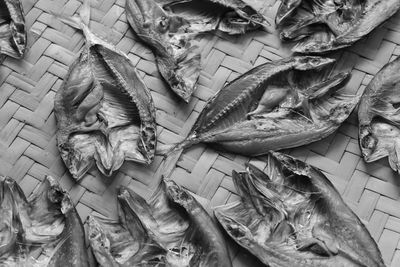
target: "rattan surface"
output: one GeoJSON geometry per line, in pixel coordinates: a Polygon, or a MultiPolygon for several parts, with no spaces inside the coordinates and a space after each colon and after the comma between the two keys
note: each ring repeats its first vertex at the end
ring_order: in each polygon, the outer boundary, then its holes
{"type": "MultiPolygon", "coordinates": [[[[128,163],[124,164],[120,172],[109,178],[103,177],[94,169],[77,183],[70,176],[59,155],[56,145],[56,127],[53,109],[54,96],[67,72],[69,66],[77,55],[84,42],[82,34],[57,20],[51,13],[60,13],[69,16],[77,12],[81,3],[75,0],[22,0],[28,30],[28,52],[23,60],[6,58],[0,68],[0,174],[10,176],[19,182],[26,194],[30,194],[46,174],[54,175],[71,194],[83,222],[89,213],[97,213],[112,217],[116,217],[116,186],[126,185],[145,195],[150,195],[162,175],[170,177],[203,199],[204,204],[211,207],[237,199],[231,177],[232,169],[240,170],[250,158],[216,151],[204,145],[197,145],[163,163],[161,156],[157,156],[155,162],[149,167],[128,163]]],[[[153,55],[133,34],[127,23],[124,11],[125,0],[92,0],[91,29],[129,55],[150,89],[157,109],[158,136],[160,145],[178,142],[186,136],[208,99],[227,82],[256,65],[290,55],[290,49],[279,41],[277,35],[261,31],[254,32],[238,37],[218,33],[206,35],[198,41],[201,49],[203,70],[198,83],[198,88],[189,104],[182,103],[171,92],[161,78],[154,63],[153,55]]],[[[336,133],[321,141],[307,146],[287,151],[324,171],[343,196],[345,200],[364,222],[379,245],[387,266],[400,267],[400,178],[389,167],[385,159],[368,165],[361,159],[357,138],[357,114],[352,114],[336,133]]],[[[339,68],[351,70],[353,75],[346,89],[350,93],[361,93],[372,77],[382,66],[400,53],[400,13],[374,31],[369,37],[350,48],[335,54],[339,61],[339,68]]],[[[254,266],[252,258],[232,244],[231,249],[234,266],[254,266]]],[[[277,8],[277,1],[269,0],[270,6],[264,13],[272,19],[277,8]]]]}

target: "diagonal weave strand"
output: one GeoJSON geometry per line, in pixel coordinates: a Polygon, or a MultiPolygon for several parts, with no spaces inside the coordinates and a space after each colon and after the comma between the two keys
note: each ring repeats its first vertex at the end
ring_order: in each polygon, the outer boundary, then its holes
{"type": "MultiPolygon", "coordinates": [[[[7,57],[0,68],[0,174],[9,176],[18,181],[28,196],[47,174],[60,178],[61,185],[69,191],[83,222],[91,212],[111,217],[116,217],[116,186],[125,185],[148,197],[164,174],[198,195],[206,206],[211,207],[233,201],[237,199],[231,176],[232,169],[241,170],[249,158],[216,151],[204,145],[197,145],[163,163],[160,156],[156,157],[155,162],[149,167],[128,163],[124,164],[120,171],[111,178],[102,177],[94,168],[76,184],[67,171],[58,153],[55,136],[56,130],[53,108],[54,96],[67,72],[69,66],[78,54],[83,42],[82,34],[58,21],[52,14],[59,13],[68,16],[74,15],[82,4],[76,0],[22,0],[28,32],[28,52],[23,60],[17,60],[7,57]]],[[[92,31],[115,45],[129,56],[151,91],[157,110],[159,145],[176,143],[186,136],[208,99],[225,84],[254,66],[290,55],[290,47],[280,42],[276,34],[259,31],[236,37],[218,33],[205,36],[198,40],[202,57],[202,72],[192,101],[188,104],[181,102],[171,92],[161,78],[154,63],[154,56],[133,34],[127,23],[124,11],[125,0],[92,0],[91,26],[92,31]]],[[[323,170],[343,196],[345,200],[364,222],[381,249],[384,259],[388,266],[400,266],[400,212],[398,208],[400,200],[399,178],[389,167],[385,160],[370,164],[364,163],[360,156],[357,137],[357,117],[353,114],[336,133],[319,142],[303,147],[285,151],[323,170]]],[[[385,64],[400,54],[400,15],[399,13],[365,39],[354,46],[336,54],[340,70],[352,70],[352,78],[345,90],[350,93],[361,93],[376,72],[385,64]]],[[[253,258],[232,243],[231,250],[234,266],[257,266],[253,258]]],[[[270,8],[264,14],[273,19],[278,4],[275,0],[268,0],[270,8]]],[[[263,167],[263,160],[251,159],[256,165],[263,167]]]]}

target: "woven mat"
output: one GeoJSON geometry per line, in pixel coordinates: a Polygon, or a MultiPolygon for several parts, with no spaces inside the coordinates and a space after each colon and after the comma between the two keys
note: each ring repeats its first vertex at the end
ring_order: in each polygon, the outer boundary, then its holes
{"type": "MultiPolygon", "coordinates": [[[[232,169],[240,170],[250,158],[216,151],[204,145],[197,145],[163,163],[159,156],[149,168],[130,163],[125,163],[120,172],[110,178],[103,177],[94,169],[76,184],[69,175],[56,148],[56,128],[53,107],[54,96],[67,72],[69,66],[77,55],[84,42],[82,34],[63,24],[50,14],[57,13],[73,16],[82,4],[76,0],[22,0],[28,29],[28,52],[23,60],[5,59],[0,69],[0,174],[10,176],[20,183],[26,194],[30,194],[47,173],[59,178],[63,187],[69,190],[83,222],[89,213],[98,213],[111,217],[116,217],[116,187],[122,184],[130,187],[144,196],[149,196],[162,175],[170,177],[200,197],[206,206],[211,207],[238,199],[231,178],[232,169]]],[[[187,134],[208,99],[227,82],[256,65],[290,55],[290,49],[279,41],[276,34],[259,31],[238,37],[217,33],[208,35],[198,41],[201,48],[203,70],[200,77],[198,88],[189,104],[181,103],[163,83],[155,65],[152,53],[135,38],[127,23],[124,11],[125,0],[92,0],[91,29],[129,55],[150,89],[157,109],[158,134],[160,143],[169,144],[182,140],[187,134]]],[[[400,267],[400,179],[388,166],[386,159],[368,165],[361,159],[357,139],[357,118],[353,113],[336,133],[319,142],[303,147],[286,151],[324,171],[343,196],[345,200],[364,222],[379,245],[387,266],[400,267]]],[[[400,13],[372,33],[368,38],[349,49],[335,54],[342,69],[352,70],[352,78],[346,89],[352,93],[361,92],[380,68],[400,53],[400,13]]],[[[257,266],[254,259],[236,246],[230,244],[234,266],[257,266]]],[[[271,8],[265,14],[273,19],[278,4],[275,0],[269,0],[271,8]]]]}

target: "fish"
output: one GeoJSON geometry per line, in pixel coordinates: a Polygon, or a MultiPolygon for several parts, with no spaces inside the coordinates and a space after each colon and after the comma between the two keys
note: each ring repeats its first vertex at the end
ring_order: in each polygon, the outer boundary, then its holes
{"type": "Polygon", "coordinates": [[[345,203],[338,192],[324,174],[316,168],[290,156],[277,152],[270,152],[266,159],[266,167],[264,171],[249,163],[246,166],[246,171],[242,172],[233,171],[232,175],[240,200],[215,208],[214,213],[217,219],[228,234],[241,246],[246,249],[266,265],[271,267],[296,266],[324,266],[328,267],[351,266],[385,267],[379,248],[360,219],[345,203]]]}
{"type": "Polygon", "coordinates": [[[61,87],[56,94],[54,102],[54,109],[57,122],[57,144],[62,158],[73,178],[79,180],[95,165],[102,174],[109,177],[126,161],[132,161],[141,164],[148,165],[153,162],[157,139],[154,103],[150,92],[128,57],[112,45],[104,41],[89,30],[90,8],[89,2],[85,1],[80,13],[80,17],[60,18],[64,23],[83,31],[86,41],[85,45],[79,56],[71,65],[61,87]]]}
{"type": "Polygon", "coordinates": [[[202,33],[218,29],[230,33],[242,33],[251,28],[256,28],[265,23],[264,17],[244,2],[237,0],[222,1],[216,0],[180,0],[176,1],[170,0],[127,0],[125,7],[128,22],[139,39],[151,49],[156,59],[156,64],[161,75],[174,93],[181,99],[187,103],[196,89],[196,85],[201,69],[201,61],[200,50],[194,43],[194,38],[202,33]]]}
{"type": "Polygon", "coordinates": [[[162,181],[154,193],[148,201],[133,191],[123,186],[119,188],[118,196],[119,210],[119,220],[117,221],[93,218],[89,220],[89,240],[95,256],[101,266],[138,266],[139,262],[145,266],[215,266],[227,267],[232,266],[223,235],[210,216],[192,195],[172,181],[162,181]]]}
{"type": "Polygon", "coordinates": [[[20,0],[0,0],[0,55],[6,55],[15,58],[19,59],[23,57],[26,49],[27,41],[27,35],[26,31],[24,14],[22,5],[20,0]]]}
{"type": "Polygon", "coordinates": [[[252,69],[237,78],[228,84],[209,100],[199,116],[187,138],[170,149],[166,148],[160,152],[166,157],[181,150],[198,143],[210,143],[218,149],[249,156],[258,156],[266,153],[270,150],[277,150],[301,146],[321,139],[333,133],[349,115],[359,100],[359,96],[349,95],[341,91],[351,76],[349,72],[333,73],[335,65],[335,59],[310,56],[296,56],[263,64],[252,69]]]}
{"type": "Polygon", "coordinates": [[[365,89],[360,101],[358,110],[359,132],[359,143],[363,158],[367,162],[372,162],[388,156],[389,166],[396,172],[400,172],[400,109],[399,111],[400,96],[398,89],[400,85],[400,58],[398,57],[385,65],[373,78],[365,89]]]}
{"type": "Polygon", "coordinates": [[[44,180],[29,198],[27,198],[21,188],[15,181],[10,178],[6,178],[3,182],[3,191],[8,198],[8,207],[12,207],[14,226],[10,229],[14,229],[15,237],[12,250],[7,253],[5,258],[3,253],[0,254],[0,265],[3,264],[7,266],[38,266],[54,267],[58,266],[81,267],[89,266],[88,256],[85,241],[85,236],[83,225],[71,199],[66,191],[62,189],[56,180],[50,176],[46,176],[44,180]]]}
{"type": "Polygon", "coordinates": [[[400,8],[400,2],[396,0],[314,0],[310,1],[292,0],[286,0],[281,2],[276,15],[275,20],[278,29],[282,40],[289,40],[297,42],[292,51],[300,53],[323,53],[339,49],[350,46],[357,41],[363,38],[395,14],[400,8]]]}

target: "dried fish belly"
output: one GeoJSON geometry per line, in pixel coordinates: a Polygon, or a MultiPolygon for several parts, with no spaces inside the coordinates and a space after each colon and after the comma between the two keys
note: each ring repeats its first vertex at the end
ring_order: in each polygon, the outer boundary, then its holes
{"type": "Polygon", "coordinates": [[[169,153],[201,142],[213,144],[227,151],[247,155],[259,155],[264,154],[271,150],[276,150],[294,147],[310,143],[322,139],[335,131],[351,112],[358,101],[358,97],[345,94],[339,91],[347,82],[350,74],[344,72],[333,75],[334,59],[318,57],[293,57],[261,65],[240,76],[222,89],[209,101],[194,125],[187,139],[179,144],[169,153]]]}
{"type": "Polygon", "coordinates": [[[271,267],[302,266],[328,266],[332,267],[367,266],[385,266],[377,245],[359,219],[344,202],[339,194],[322,172],[307,164],[284,154],[274,152],[268,155],[265,173],[249,163],[245,172],[237,173],[233,172],[234,184],[242,200],[215,208],[215,215],[229,235],[239,244],[259,258],[262,262],[271,267]]]}
{"type": "Polygon", "coordinates": [[[310,1],[292,0],[285,0],[281,2],[276,18],[276,23],[281,32],[281,39],[286,40],[298,41],[297,45],[293,48],[293,51],[303,53],[320,53],[338,49],[349,46],[365,36],[392,16],[400,9],[400,2],[396,0],[314,0],[310,1]]]}
{"type": "Polygon", "coordinates": [[[399,125],[400,121],[400,113],[399,109],[400,99],[400,94],[399,90],[400,82],[400,57],[387,64],[379,71],[366,88],[360,102],[358,111],[359,125],[359,141],[362,154],[366,162],[372,162],[384,157],[388,157],[389,163],[393,170],[400,172],[400,129],[399,125]]]}
{"type": "Polygon", "coordinates": [[[19,0],[0,0],[0,54],[4,54],[16,58],[22,58],[24,54],[26,47],[26,35],[25,22],[22,5],[19,0]]]}
{"type": "Polygon", "coordinates": [[[0,230],[1,247],[0,252],[0,266],[70,266],[72,267],[89,266],[83,226],[71,200],[68,195],[53,178],[48,176],[45,180],[29,199],[26,198],[22,190],[16,182],[10,178],[6,178],[1,183],[2,199],[1,210],[3,227],[0,230]]]}
{"type": "Polygon", "coordinates": [[[186,191],[173,182],[163,182],[148,202],[132,191],[124,187],[120,188],[118,197],[120,208],[120,221],[113,221],[90,217],[89,222],[89,239],[96,258],[101,266],[136,266],[140,265],[149,266],[231,266],[230,260],[223,237],[211,218],[196,200],[186,191]]]}
{"type": "Polygon", "coordinates": [[[58,126],[57,141],[61,156],[73,177],[79,179],[95,164],[104,175],[110,176],[114,171],[118,170],[125,160],[149,165],[153,161],[156,142],[155,108],[149,90],[139,76],[130,60],[123,54],[91,33],[87,27],[88,21],[84,23],[75,17],[75,21],[64,21],[72,26],[83,29],[87,43],[81,54],[70,67],[66,78],[55,99],[55,112],[58,126]]]}

